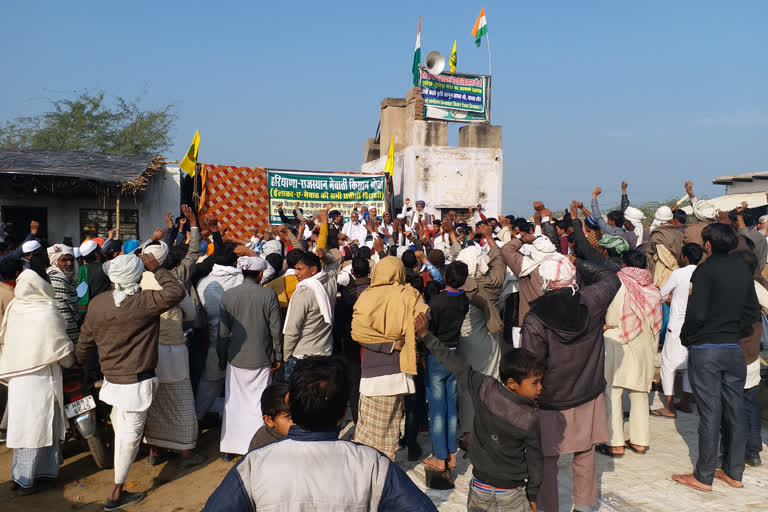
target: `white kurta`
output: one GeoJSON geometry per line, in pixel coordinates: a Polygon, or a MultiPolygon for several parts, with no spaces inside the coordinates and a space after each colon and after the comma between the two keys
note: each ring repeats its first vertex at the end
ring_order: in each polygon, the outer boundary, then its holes
{"type": "Polygon", "coordinates": [[[626,289],[623,283],[606,313],[605,348],[605,376],[608,386],[620,387],[631,390],[649,392],[655,371],[655,356],[658,350],[659,337],[658,333],[653,334],[651,324],[644,317],[641,333],[628,343],[624,344],[619,338],[619,329],[623,306],[626,295],[626,289]]]}
{"type": "Polygon", "coordinates": [[[357,241],[360,246],[364,245],[368,234],[367,227],[366,229],[365,225],[359,222],[357,223],[349,222],[343,225],[342,234],[346,235],[351,241],[357,241]]]}
{"type": "Polygon", "coordinates": [[[228,364],[226,370],[226,383],[224,412],[221,433],[220,452],[243,455],[247,453],[251,441],[254,435],[264,423],[261,408],[261,396],[271,381],[270,367],[266,366],[258,369],[246,369],[238,368],[228,364]]]}
{"type": "Polygon", "coordinates": [[[671,295],[670,313],[666,336],[662,350],[662,365],[666,368],[681,370],[687,369],[688,349],[681,344],[680,333],[685,317],[690,289],[691,276],[696,268],[694,264],[673,271],[661,290],[662,301],[671,295]]]}
{"type": "Polygon", "coordinates": [[[63,404],[63,385],[61,368],[57,362],[40,367],[26,374],[10,378],[8,384],[8,415],[7,448],[41,448],[51,446],[56,442],[63,440],[67,426],[67,422],[63,404]],[[61,439],[53,439],[54,408],[60,408],[61,434],[61,439]]]}

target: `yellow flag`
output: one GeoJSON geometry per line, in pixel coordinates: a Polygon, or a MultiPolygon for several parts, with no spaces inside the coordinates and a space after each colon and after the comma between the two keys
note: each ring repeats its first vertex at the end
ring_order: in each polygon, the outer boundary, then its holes
{"type": "Polygon", "coordinates": [[[385,171],[387,171],[391,177],[393,176],[394,168],[394,137],[392,137],[391,140],[388,152],[387,161],[385,167],[385,171]]]}
{"type": "Polygon", "coordinates": [[[453,48],[451,52],[449,60],[450,70],[451,74],[456,72],[457,60],[456,39],[453,44],[453,48]]]}
{"type": "Polygon", "coordinates": [[[195,170],[197,162],[199,145],[200,138],[199,131],[196,131],[193,141],[189,148],[188,152],[180,164],[180,168],[184,170],[189,176],[194,177],[195,175],[195,170]]]}

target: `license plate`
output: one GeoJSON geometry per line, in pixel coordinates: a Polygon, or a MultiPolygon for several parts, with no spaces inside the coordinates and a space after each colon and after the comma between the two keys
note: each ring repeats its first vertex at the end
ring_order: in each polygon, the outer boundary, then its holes
{"type": "Polygon", "coordinates": [[[88,395],[81,399],[66,405],[65,408],[65,413],[68,419],[69,419],[89,410],[95,409],[96,406],[94,398],[90,395],[88,395]]]}

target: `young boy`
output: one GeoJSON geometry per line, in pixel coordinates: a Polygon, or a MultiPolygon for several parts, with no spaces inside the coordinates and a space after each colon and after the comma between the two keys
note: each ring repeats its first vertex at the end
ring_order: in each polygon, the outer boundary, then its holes
{"type": "Polygon", "coordinates": [[[474,431],[469,454],[473,467],[473,477],[468,496],[468,511],[503,510],[524,512],[536,510],[536,500],[542,478],[543,461],[539,430],[539,414],[535,401],[542,391],[543,363],[527,350],[514,348],[502,357],[499,366],[501,382],[471,369],[454,353],[429,332],[426,316],[421,313],[415,320],[415,333],[438,361],[455,375],[459,385],[467,388],[475,406],[474,431]]]}
{"type": "Polygon", "coordinates": [[[293,424],[291,417],[289,408],[286,402],[286,396],[289,390],[289,384],[284,382],[278,382],[272,384],[266,388],[261,397],[261,407],[263,416],[264,424],[254,435],[249,446],[249,452],[270,443],[280,440],[287,435],[290,428],[293,424]]]}
{"type": "MultiPolygon", "coordinates": [[[[425,387],[429,406],[429,427],[433,448],[433,454],[422,463],[438,471],[445,471],[446,465],[450,468],[456,468],[457,434],[457,400],[456,377],[431,354],[427,358],[425,387]]],[[[448,265],[445,270],[446,287],[441,292],[430,298],[429,330],[438,338],[441,344],[451,350],[455,350],[459,341],[462,325],[469,309],[469,301],[465,293],[458,288],[464,285],[468,276],[468,267],[464,262],[456,261],[448,265]]]]}

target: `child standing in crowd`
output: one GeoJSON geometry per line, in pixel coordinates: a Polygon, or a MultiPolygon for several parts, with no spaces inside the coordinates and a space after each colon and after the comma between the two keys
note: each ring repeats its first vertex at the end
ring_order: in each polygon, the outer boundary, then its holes
{"type": "MultiPolygon", "coordinates": [[[[431,354],[427,358],[427,378],[426,389],[429,406],[429,426],[433,447],[433,456],[427,458],[422,463],[439,471],[456,467],[457,433],[457,397],[455,376],[431,354]]],[[[455,351],[460,337],[461,326],[469,310],[469,300],[460,287],[464,285],[468,276],[468,268],[465,263],[458,261],[448,265],[445,272],[446,288],[430,299],[430,330],[450,351],[455,351]]]]}
{"type": "Polygon", "coordinates": [[[531,352],[513,348],[502,357],[499,366],[500,382],[469,367],[449,348],[428,330],[426,315],[420,313],[415,320],[416,335],[432,353],[433,357],[454,375],[459,384],[466,387],[471,395],[475,409],[473,439],[469,453],[473,468],[473,479],[470,485],[467,507],[469,511],[503,510],[517,512],[535,511],[537,496],[542,479],[543,465],[539,428],[539,415],[536,401],[542,390],[541,382],[545,367],[531,352]]]}
{"type": "Polygon", "coordinates": [[[287,435],[290,428],[293,424],[286,399],[289,389],[289,384],[285,382],[277,382],[267,387],[263,393],[261,399],[261,408],[263,416],[264,424],[254,435],[250,443],[248,451],[252,451],[265,445],[280,440],[287,435]]]}

